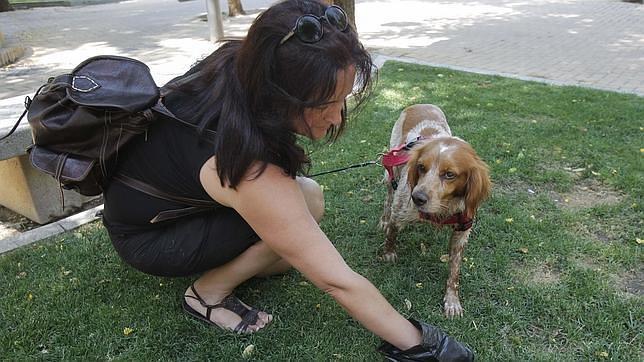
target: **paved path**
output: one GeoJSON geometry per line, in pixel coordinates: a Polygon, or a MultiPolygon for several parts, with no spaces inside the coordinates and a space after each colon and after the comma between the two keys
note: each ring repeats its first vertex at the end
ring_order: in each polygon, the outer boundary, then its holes
{"type": "Polygon", "coordinates": [[[406,10],[388,13],[392,2],[361,2],[357,14],[364,14],[374,9],[376,17],[365,16],[358,19],[359,30],[366,45],[376,53],[406,57],[431,63],[469,69],[474,71],[548,80],[555,83],[570,84],[644,95],[644,6],[615,0],[555,0],[538,0],[522,1],[500,0],[448,1],[399,1],[406,10]]]}
{"type": "MultiPolygon", "coordinates": [[[[381,61],[389,57],[477,72],[540,80],[558,84],[570,84],[644,95],[644,6],[615,0],[534,0],[526,1],[504,0],[442,0],[438,1],[404,0],[356,0],[357,25],[363,42],[381,61]]],[[[42,8],[0,13],[0,31],[4,33],[8,44],[19,43],[28,47],[28,56],[13,64],[0,69],[0,131],[21,113],[23,96],[30,94],[49,77],[68,71],[87,57],[100,54],[118,54],[138,58],[149,65],[158,85],[185,71],[195,62],[216,48],[208,39],[208,28],[204,20],[206,9],[204,0],[181,2],[174,0],[134,0],[125,2],[89,6],[42,8]]],[[[261,9],[265,8],[273,1],[263,0],[242,0],[243,5],[250,15],[224,20],[225,35],[241,36],[261,9]]],[[[226,9],[226,2],[221,0],[222,9],[226,9]]]]}
{"type": "MultiPolygon", "coordinates": [[[[382,0],[378,1],[356,0],[357,25],[366,46],[376,54],[407,58],[427,63],[451,66],[478,71],[537,78],[567,84],[572,84],[644,95],[644,6],[615,0],[534,0],[519,2],[511,0],[439,1],[382,0]]],[[[175,0],[136,0],[127,2],[68,8],[62,7],[22,10],[0,14],[0,31],[4,32],[8,42],[19,42],[30,48],[28,57],[11,66],[0,68],[0,100],[28,94],[51,75],[68,70],[89,56],[108,53],[137,57],[149,64],[158,82],[163,82],[184,71],[196,60],[215,48],[209,41],[207,24],[199,17],[205,14],[205,1],[179,2],[175,0]]],[[[244,0],[243,5],[252,15],[226,20],[224,26],[227,35],[242,35],[258,11],[273,2],[265,0],[244,0]]]]}

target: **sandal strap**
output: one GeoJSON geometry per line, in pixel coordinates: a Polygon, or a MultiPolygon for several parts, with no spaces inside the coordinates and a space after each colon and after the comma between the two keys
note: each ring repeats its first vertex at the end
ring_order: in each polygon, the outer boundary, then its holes
{"type": "Polygon", "coordinates": [[[193,283],[190,288],[194,296],[188,295],[183,296],[197,300],[206,310],[206,319],[210,320],[210,315],[214,309],[222,308],[230,311],[238,315],[242,319],[240,321],[233,331],[237,333],[241,332],[245,332],[248,327],[255,324],[259,318],[259,310],[252,308],[248,308],[242,304],[242,302],[232,293],[222,299],[222,301],[216,304],[210,304],[206,303],[196,290],[193,283]]]}
{"type": "Polygon", "coordinates": [[[251,309],[247,311],[242,318],[245,321],[250,324],[255,324],[259,318],[258,313],[259,315],[259,310],[255,309],[251,309]]]}
{"type": "Polygon", "coordinates": [[[244,314],[239,316],[242,318],[242,319],[239,324],[235,327],[234,331],[238,333],[241,332],[245,332],[250,325],[255,325],[258,319],[259,310],[252,308],[254,309],[247,309],[247,310],[244,314]]]}
{"type": "Polygon", "coordinates": [[[197,300],[205,309],[206,307],[206,319],[210,320],[210,315],[211,317],[212,310],[218,307],[218,304],[213,305],[209,304],[208,305],[195,289],[194,284],[194,283],[190,285],[191,291],[193,292],[194,296],[189,295],[185,295],[185,297],[188,297],[197,300]]]}
{"type": "Polygon", "coordinates": [[[194,295],[195,296],[187,295],[183,295],[186,297],[188,297],[197,300],[202,306],[207,308],[213,306],[206,303],[196,290],[193,282],[193,284],[190,285],[190,288],[194,295]]]}
{"type": "Polygon", "coordinates": [[[216,304],[217,307],[226,309],[238,315],[243,319],[244,314],[245,314],[250,310],[244,306],[239,299],[232,294],[230,294],[223,299],[220,303],[216,304]]]}
{"type": "Polygon", "coordinates": [[[234,332],[245,332],[250,325],[256,324],[258,319],[259,310],[253,308],[249,308],[245,307],[242,303],[237,297],[232,294],[230,294],[217,304],[218,307],[231,311],[239,316],[241,320],[238,325],[234,328],[234,332]]]}

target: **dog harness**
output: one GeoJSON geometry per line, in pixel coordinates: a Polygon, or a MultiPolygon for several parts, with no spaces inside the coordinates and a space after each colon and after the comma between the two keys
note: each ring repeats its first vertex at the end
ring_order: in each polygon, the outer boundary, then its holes
{"type": "Polygon", "coordinates": [[[415,139],[405,144],[402,144],[394,148],[390,149],[387,153],[383,155],[381,160],[382,164],[386,171],[388,175],[388,180],[391,184],[393,189],[396,190],[398,186],[397,180],[395,179],[393,169],[395,167],[404,164],[408,161],[410,157],[408,152],[416,143],[423,138],[420,136],[415,139]]]}

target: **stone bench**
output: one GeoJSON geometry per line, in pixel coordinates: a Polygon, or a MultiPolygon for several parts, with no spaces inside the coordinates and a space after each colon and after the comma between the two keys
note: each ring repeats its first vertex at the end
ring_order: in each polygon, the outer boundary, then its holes
{"type": "MultiPolygon", "coordinates": [[[[92,199],[67,190],[63,190],[65,208],[62,207],[59,184],[55,179],[33,168],[28,159],[27,149],[32,143],[31,132],[25,115],[18,129],[10,136],[0,142],[0,205],[20,214],[38,223],[43,224],[78,211],[82,204],[92,199]]],[[[0,138],[8,133],[24,110],[24,96],[0,100],[0,138]]]]}

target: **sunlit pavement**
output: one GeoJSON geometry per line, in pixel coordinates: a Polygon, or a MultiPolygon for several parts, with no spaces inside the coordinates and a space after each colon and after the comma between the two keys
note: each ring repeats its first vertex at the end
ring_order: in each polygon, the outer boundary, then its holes
{"type": "MultiPolygon", "coordinates": [[[[357,26],[364,44],[376,55],[466,70],[599,88],[644,95],[644,6],[615,0],[578,1],[574,0],[547,0],[411,1],[401,0],[361,1],[356,2],[357,26]]],[[[28,48],[27,56],[12,65],[0,68],[0,109],[0,119],[7,115],[6,108],[34,90],[49,77],[69,70],[88,57],[101,54],[116,54],[137,58],[149,65],[157,82],[161,84],[188,69],[190,65],[217,47],[209,41],[207,24],[203,19],[206,12],[205,1],[180,2],[176,0],[134,0],[123,2],[89,6],[42,8],[0,13],[0,28],[9,43],[19,43],[28,48]]],[[[273,2],[264,0],[241,0],[249,15],[224,20],[224,30],[227,36],[242,36],[258,12],[273,2]]],[[[222,10],[226,10],[226,2],[221,0],[222,10]]]]}

